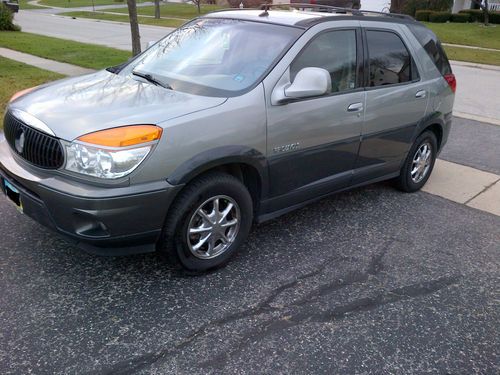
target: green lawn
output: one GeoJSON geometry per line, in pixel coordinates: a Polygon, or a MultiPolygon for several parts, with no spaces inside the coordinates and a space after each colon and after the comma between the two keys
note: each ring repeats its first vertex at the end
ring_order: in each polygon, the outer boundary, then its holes
{"type": "Polygon", "coordinates": [[[45,9],[45,7],[38,6],[34,5],[28,4],[29,3],[27,2],[31,0],[19,0],[19,5],[20,9],[24,10],[27,9],[45,9]]]}
{"type": "Polygon", "coordinates": [[[477,50],[468,48],[464,48],[444,46],[448,57],[451,60],[455,60],[462,61],[479,63],[492,65],[496,65],[500,66],[500,52],[477,50]]]}
{"type": "MultiPolygon", "coordinates": [[[[121,1],[113,0],[58,0],[41,0],[40,3],[41,4],[54,7],[70,8],[77,7],[82,7],[96,5],[103,5],[122,4],[126,4],[124,0],[121,1]]],[[[137,3],[144,2],[141,0],[137,0],[137,3]]]]}
{"type": "MultiPolygon", "coordinates": [[[[88,18],[113,21],[124,22],[128,23],[129,19],[128,15],[123,15],[111,14],[96,12],[88,12],[83,11],[79,12],[69,12],[61,13],[60,15],[73,17],[80,18],[88,18]]],[[[180,19],[172,19],[164,18],[158,19],[147,17],[143,17],[139,16],[138,20],[140,24],[144,24],[157,26],[172,27],[178,27],[187,21],[180,19]]]]}
{"type": "Polygon", "coordinates": [[[500,49],[500,25],[485,27],[481,24],[477,23],[425,23],[427,27],[433,30],[442,42],[445,43],[457,44],[481,47],[489,48],[500,49]]]}
{"type": "MultiPolygon", "coordinates": [[[[21,32],[12,32],[2,31],[0,34],[0,47],[4,47],[42,57],[94,69],[100,69],[122,63],[131,57],[131,53],[126,51],[91,44],[87,44],[56,38],[21,32]]],[[[2,71],[6,70],[2,66],[2,71]]]]}
{"type": "MultiPolygon", "coordinates": [[[[191,19],[199,16],[196,6],[191,4],[173,3],[168,4],[162,4],[161,7],[160,13],[162,17],[174,17],[186,19],[191,19]]],[[[145,15],[154,16],[154,6],[145,6],[143,7],[138,7],[137,10],[139,15],[145,15]]],[[[223,8],[216,5],[207,5],[203,4],[201,7],[201,14],[205,14],[223,8]]],[[[128,10],[125,8],[114,8],[112,9],[108,9],[105,11],[124,13],[128,13],[128,10]]]]}
{"type": "MultiPolygon", "coordinates": [[[[0,69],[0,113],[3,119],[4,112],[8,101],[13,94],[21,90],[64,77],[59,74],[47,71],[5,58],[0,57],[0,65],[3,69],[0,69]]],[[[0,121],[0,129],[3,125],[3,121],[0,121]]]]}

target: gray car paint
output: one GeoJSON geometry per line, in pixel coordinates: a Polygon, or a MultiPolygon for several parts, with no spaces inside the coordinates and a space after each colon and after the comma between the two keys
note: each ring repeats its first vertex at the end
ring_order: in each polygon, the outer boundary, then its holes
{"type": "MultiPolygon", "coordinates": [[[[264,179],[268,168],[270,190],[264,189],[261,198],[268,203],[264,205],[264,214],[289,206],[372,179],[369,174],[358,173],[359,181],[351,179],[366,165],[355,163],[360,142],[365,139],[372,139],[367,158],[381,165],[398,158],[391,152],[408,148],[415,134],[402,140],[376,135],[418,122],[426,115],[437,118],[451,112],[454,96],[445,81],[418,42],[404,25],[390,22],[363,21],[340,18],[339,20],[319,23],[307,30],[259,84],[250,91],[240,96],[228,98],[205,97],[163,89],[129,75],[112,74],[106,71],[56,82],[42,87],[13,102],[10,106],[29,112],[44,122],[60,137],[69,141],[89,132],[123,125],[153,123],[164,128],[162,137],[147,159],[130,175],[117,181],[100,181],[82,176],[69,175],[65,172],[45,173],[9,157],[8,162],[14,170],[31,178],[29,183],[47,186],[62,180],[71,194],[74,186],[91,197],[94,191],[105,191],[107,186],[138,187],[161,181],[184,183],[205,165],[212,166],[230,161],[243,161],[247,158],[257,159],[264,179]],[[288,83],[287,70],[294,57],[315,34],[328,29],[361,27],[362,26],[392,29],[403,36],[416,60],[421,76],[420,82],[372,90],[367,89],[284,104],[273,103],[273,90],[283,90],[283,85],[288,83]],[[363,111],[356,113],[345,111],[351,103],[363,103],[363,111]],[[416,100],[413,93],[421,89],[429,90],[426,100],[416,100]],[[285,151],[276,156],[275,150],[284,146],[285,151]],[[390,146],[399,141],[397,148],[390,146]],[[266,169],[266,157],[270,165],[266,169]]],[[[257,21],[291,25],[302,19],[318,17],[326,14],[273,12],[264,20],[258,17],[261,11],[215,12],[207,17],[235,17],[257,21]]],[[[1,142],[2,153],[8,152],[6,142],[1,142]]],[[[377,177],[388,175],[378,171],[377,177]]]]}
{"type": "Polygon", "coordinates": [[[174,118],[222,104],[226,98],[207,97],[168,90],[156,86],[137,77],[117,75],[104,70],[92,74],[61,80],[42,87],[14,101],[10,107],[20,109],[31,114],[46,124],[59,138],[70,141],[84,134],[109,128],[132,124],[158,124],[174,118]]]}

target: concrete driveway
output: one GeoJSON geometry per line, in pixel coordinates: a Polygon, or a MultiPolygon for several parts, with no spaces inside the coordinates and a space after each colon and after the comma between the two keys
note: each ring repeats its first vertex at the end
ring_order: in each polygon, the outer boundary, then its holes
{"type": "MultiPolygon", "coordinates": [[[[85,254],[16,211],[6,199],[0,198],[2,240],[0,246],[0,372],[4,374],[36,373],[163,374],[253,374],[257,373],[338,374],[499,374],[499,341],[500,217],[426,193],[404,194],[383,183],[334,196],[268,223],[254,228],[240,254],[225,268],[204,276],[193,277],[173,271],[156,254],[116,258],[101,258],[85,254]]],[[[493,172],[500,169],[500,159],[492,159],[489,154],[500,136],[500,127],[457,120],[459,124],[453,131],[444,158],[493,172]],[[479,150],[473,143],[464,144],[464,135],[474,131],[484,141],[479,150]]]]}

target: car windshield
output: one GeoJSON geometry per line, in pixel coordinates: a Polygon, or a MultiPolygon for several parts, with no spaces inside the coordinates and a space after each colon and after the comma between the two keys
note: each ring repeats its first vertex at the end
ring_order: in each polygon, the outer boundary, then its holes
{"type": "Polygon", "coordinates": [[[129,75],[133,71],[143,75],[148,74],[157,81],[172,89],[201,95],[226,97],[239,95],[256,84],[290,46],[300,34],[301,30],[293,27],[281,26],[263,23],[228,19],[205,18],[195,20],[174,31],[134,60],[123,72],[129,75]]]}

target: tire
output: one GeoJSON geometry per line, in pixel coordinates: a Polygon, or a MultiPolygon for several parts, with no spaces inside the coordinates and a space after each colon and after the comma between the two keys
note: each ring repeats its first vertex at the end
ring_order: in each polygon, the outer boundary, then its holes
{"type": "Polygon", "coordinates": [[[418,136],[411,148],[401,169],[399,177],[395,180],[397,188],[407,193],[415,192],[421,189],[425,184],[431,175],[435,162],[437,154],[437,140],[435,134],[431,131],[426,131],[418,136]],[[419,167],[420,168],[416,173],[415,170],[418,158],[417,152],[421,155],[426,145],[429,147],[430,151],[427,162],[422,158],[418,160],[423,160],[419,167]]]}
{"type": "Polygon", "coordinates": [[[225,265],[246,239],[251,227],[253,219],[253,204],[252,199],[246,187],[236,178],[227,174],[215,172],[198,177],[186,186],[175,201],[170,209],[164,228],[159,250],[166,255],[170,263],[174,265],[196,273],[210,270],[225,265]],[[225,218],[222,217],[227,210],[225,218]],[[218,210],[214,210],[217,204],[218,210]]]}

